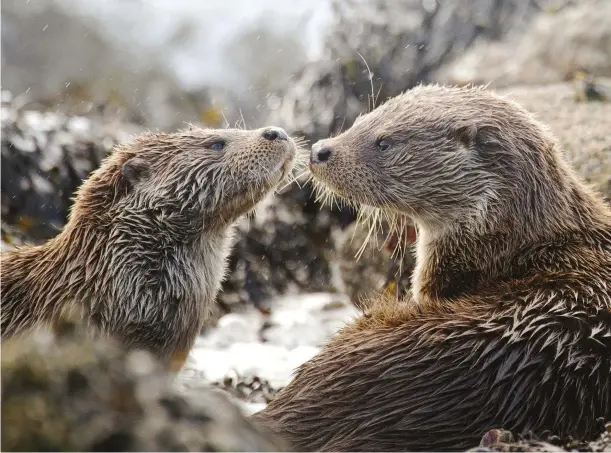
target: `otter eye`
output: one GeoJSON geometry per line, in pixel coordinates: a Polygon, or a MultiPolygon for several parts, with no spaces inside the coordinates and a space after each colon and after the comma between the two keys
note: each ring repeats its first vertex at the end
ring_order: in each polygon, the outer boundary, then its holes
{"type": "Polygon", "coordinates": [[[388,149],[392,146],[392,141],[389,139],[380,139],[376,142],[376,146],[382,151],[384,151],[388,149]]]}
{"type": "Polygon", "coordinates": [[[216,151],[220,151],[224,148],[225,144],[225,142],[221,140],[219,140],[214,142],[208,147],[211,149],[216,151]]]}

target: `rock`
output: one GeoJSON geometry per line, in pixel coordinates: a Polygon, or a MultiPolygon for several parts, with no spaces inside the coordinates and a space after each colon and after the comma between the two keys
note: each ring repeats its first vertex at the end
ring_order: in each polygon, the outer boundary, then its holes
{"type": "Polygon", "coordinates": [[[2,98],[1,139],[1,187],[3,238],[11,236],[8,225],[19,228],[26,238],[32,241],[42,241],[54,236],[64,224],[76,189],[92,170],[98,167],[101,161],[117,142],[128,140],[131,135],[140,129],[131,124],[104,123],[91,118],[64,115],[60,113],[29,110],[23,107],[19,98],[12,98],[8,92],[3,92],[2,98]]]}
{"type": "Polygon", "coordinates": [[[319,140],[334,134],[351,125],[357,116],[365,110],[363,101],[371,91],[356,91],[347,68],[340,62],[323,60],[308,64],[288,86],[284,93],[280,107],[272,112],[268,121],[271,124],[277,124],[283,127],[292,135],[305,137],[312,144],[319,140]]]}
{"type": "Polygon", "coordinates": [[[190,388],[198,388],[202,385],[217,384],[224,382],[226,378],[234,373],[238,376],[237,381],[242,383],[244,379],[257,377],[268,384],[274,391],[278,391],[288,384],[294,370],[303,363],[312,358],[320,349],[313,346],[302,346],[291,349],[278,345],[256,342],[233,343],[230,347],[218,348],[201,344],[196,344],[185,367],[180,376],[180,385],[190,388]]]}
{"type": "MultiPolygon", "coordinates": [[[[108,110],[114,116],[121,115],[125,121],[137,123],[148,128],[165,130],[184,127],[185,121],[204,120],[210,99],[207,93],[186,93],[174,72],[161,62],[160,58],[135,39],[129,39],[125,44],[100,30],[90,19],[80,14],[77,7],[70,7],[59,2],[6,1],[3,6],[2,25],[2,66],[4,70],[1,86],[17,94],[26,93],[48,109],[83,115],[99,109],[108,110]]],[[[210,126],[222,125],[221,118],[210,126]]]]}
{"type": "Polygon", "coordinates": [[[609,451],[611,448],[611,423],[606,423],[601,418],[601,433],[598,439],[591,441],[585,440],[565,439],[561,439],[557,436],[547,433],[540,438],[533,436],[526,436],[517,440],[510,431],[502,429],[492,429],[483,436],[479,447],[467,450],[471,452],[483,451],[492,452],[565,452],[569,451],[586,452],[598,452],[609,451]]]}
{"type": "Polygon", "coordinates": [[[274,311],[264,314],[252,307],[239,313],[232,313],[222,316],[215,327],[211,327],[197,340],[184,367],[177,380],[178,387],[184,389],[207,388],[212,385],[223,389],[242,405],[244,411],[251,414],[260,410],[285,386],[289,383],[296,368],[316,355],[324,343],[351,318],[359,314],[347,297],[330,294],[309,294],[300,296],[287,296],[274,302],[274,311]]]}
{"type": "Polygon", "coordinates": [[[215,327],[211,327],[196,341],[179,379],[181,385],[191,387],[212,384],[227,388],[226,379],[230,379],[232,388],[238,385],[249,387],[255,378],[261,382],[263,387],[268,386],[267,395],[261,398],[255,394],[254,401],[248,394],[244,401],[261,403],[288,384],[295,368],[314,356],[329,338],[345,325],[352,318],[358,315],[358,311],[346,296],[320,293],[297,296],[286,296],[273,302],[274,310],[268,314],[264,314],[252,307],[239,313],[232,313],[222,316],[215,327]]]}
{"type": "Polygon", "coordinates": [[[529,27],[516,30],[497,41],[480,40],[466,52],[444,66],[436,76],[441,83],[460,84],[472,83],[487,84],[498,88],[521,84],[546,84],[562,82],[572,75],[575,70],[582,70],[598,76],[611,77],[611,29],[608,25],[611,21],[611,4],[605,0],[587,0],[576,2],[570,2],[561,8],[556,7],[545,10],[536,16],[529,27]]]}
{"type": "Polygon", "coordinates": [[[510,431],[499,429],[492,429],[483,436],[479,446],[484,447],[489,447],[502,442],[506,443],[510,443],[514,441],[514,436],[510,431]]]}
{"type": "Polygon", "coordinates": [[[348,297],[323,293],[303,295],[299,298],[288,296],[274,302],[274,310],[266,320],[261,333],[261,339],[264,343],[282,346],[290,350],[294,350],[298,348],[311,347],[319,348],[335,333],[342,328],[349,319],[358,315],[358,311],[352,305],[348,297]]]}
{"type": "Polygon", "coordinates": [[[109,339],[92,339],[79,323],[64,320],[57,331],[43,330],[2,344],[2,451],[287,451],[287,445],[249,422],[221,391],[206,387],[177,390],[150,354],[140,351],[125,352],[109,339]]]}
{"type": "Polygon", "coordinates": [[[242,219],[238,226],[238,238],[229,262],[229,273],[217,298],[222,312],[239,310],[252,305],[266,313],[271,309],[269,302],[280,295],[301,293],[338,291],[337,272],[335,268],[335,246],[332,232],[342,226],[341,213],[321,210],[311,197],[311,189],[292,184],[279,194],[257,208],[257,215],[251,219],[242,219]]]}
{"type": "MultiPolygon", "coordinates": [[[[536,115],[539,119],[545,123],[558,138],[568,160],[582,177],[611,201],[611,137],[609,133],[611,129],[611,102],[576,102],[575,97],[575,86],[569,82],[540,86],[518,86],[501,90],[500,93],[506,95],[519,102],[536,115]]],[[[611,85],[611,79],[606,79],[605,84],[611,85]]]]}
{"type": "Polygon", "coordinates": [[[325,52],[319,61],[308,64],[289,85],[285,93],[281,107],[272,113],[270,121],[284,127],[292,133],[303,135],[312,142],[339,132],[351,126],[357,116],[371,108],[376,103],[412,87],[418,83],[436,81],[436,71],[444,64],[471,47],[477,38],[488,40],[501,38],[513,30],[525,29],[542,6],[567,2],[567,0],[552,1],[510,0],[501,2],[488,0],[462,0],[450,2],[411,0],[381,0],[374,2],[359,0],[336,1],[332,3],[334,15],[329,34],[325,38],[325,52]]]}

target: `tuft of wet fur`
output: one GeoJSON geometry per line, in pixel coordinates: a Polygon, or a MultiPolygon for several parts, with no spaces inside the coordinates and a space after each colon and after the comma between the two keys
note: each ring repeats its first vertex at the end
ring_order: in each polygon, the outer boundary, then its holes
{"type": "Polygon", "coordinates": [[[460,450],[476,446],[484,432],[501,427],[518,434],[551,432],[562,437],[588,438],[597,434],[598,418],[611,419],[611,212],[600,196],[589,189],[568,166],[554,137],[523,108],[484,89],[421,86],[391,100],[361,118],[348,131],[322,142],[334,152],[324,165],[311,165],[313,175],[322,192],[371,209],[368,217],[410,218],[417,226],[416,264],[411,292],[402,300],[381,296],[369,303],[367,312],[342,329],[318,355],[298,369],[292,382],[255,418],[282,435],[298,448],[320,451],[435,451],[460,450]],[[375,144],[381,138],[392,140],[393,146],[383,152],[375,144]]]}
{"type": "Polygon", "coordinates": [[[57,236],[41,246],[22,248],[2,254],[2,304],[1,323],[3,340],[30,328],[50,323],[66,309],[75,306],[81,307],[92,330],[117,337],[126,345],[147,349],[168,363],[182,364],[212,307],[226,268],[226,260],[231,244],[232,224],[242,215],[253,210],[258,202],[290,175],[297,148],[294,140],[267,140],[262,135],[264,130],[210,129],[189,128],[172,134],[160,133],[138,136],[130,143],[120,145],[79,188],[67,224],[57,236]]]}

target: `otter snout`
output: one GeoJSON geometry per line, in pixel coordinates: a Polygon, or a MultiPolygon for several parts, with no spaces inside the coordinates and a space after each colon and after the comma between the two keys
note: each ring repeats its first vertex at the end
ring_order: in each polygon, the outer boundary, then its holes
{"type": "Polygon", "coordinates": [[[317,164],[324,164],[329,161],[333,153],[333,148],[324,145],[324,142],[320,141],[312,146],[310,157],[310,164],[314,165],[317,164]]]}
{"type": "Polygon", "coordinates": [[[269,141],[280,140],[284,141],[288,141],[288,135],[282,128],[276,127],[270,127],[263,130],[262,137],[269,141]]]}

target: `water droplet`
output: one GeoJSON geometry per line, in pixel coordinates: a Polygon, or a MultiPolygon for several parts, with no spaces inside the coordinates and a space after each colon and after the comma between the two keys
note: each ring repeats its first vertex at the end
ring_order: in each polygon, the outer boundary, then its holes
{"type": "Polygon", "coordinates": [[[422,0],[422,5],[426,12],[430,14],[432,14],[436,10],[438,5],[436,0],[422,0]]]}
{"type": "Polygon", "coordinates": [[[282,99],[278,96],[274,94],[270,94],[267,99],[267,106],[270,110],[274,110],[279,108],[281,105],[282,99]]]}

